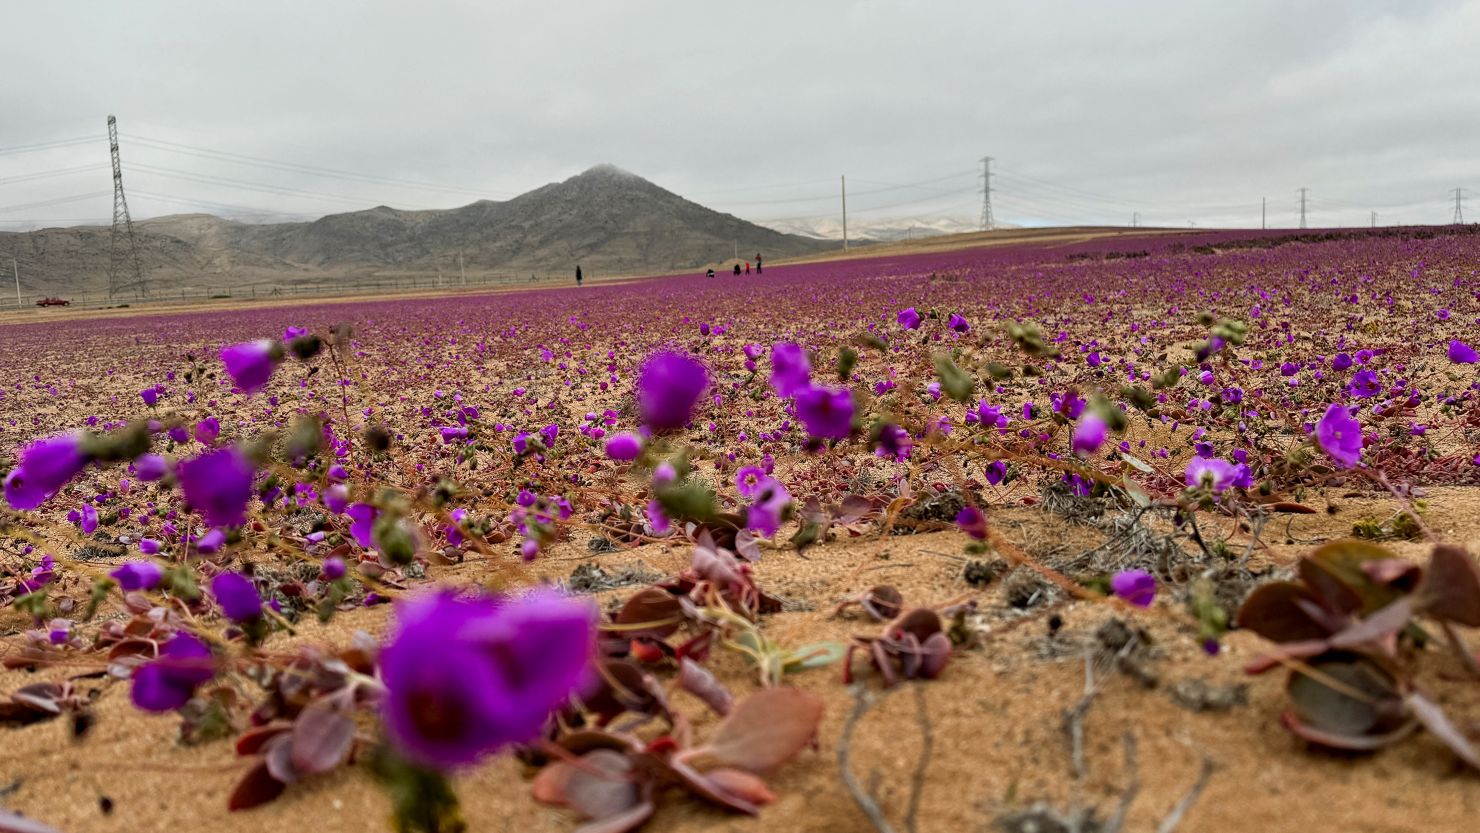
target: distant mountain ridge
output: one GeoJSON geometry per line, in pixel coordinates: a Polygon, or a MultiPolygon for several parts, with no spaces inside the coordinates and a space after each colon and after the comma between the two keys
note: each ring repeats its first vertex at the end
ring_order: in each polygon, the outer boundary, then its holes
{"type": "MultiPolygon", "coordinates": [[[[501,202],[483,200],[453,209],[410,211],[381,206],[366,210],[328,215],[310,222],[251,224],[204,214],[171,215],[135,223],[146,280],[159,285],[228,286],[237,283],[396,274],[457,274],[459,253],[469,275],[573,272],[578,263],[588,275],[671,271],[723,263],[737,252],[745,259],[759,252],[772,259],[818,253],[837,244],[777,231],[699,205],[613,165],[599,165],[580,174],[501,202]]],[[[0,254],[14,254],[19,262],[23,287],[34,292],[97,291],[106,287],[110,234],[108,227],[73,227],[0,234],[0,254]]]]}

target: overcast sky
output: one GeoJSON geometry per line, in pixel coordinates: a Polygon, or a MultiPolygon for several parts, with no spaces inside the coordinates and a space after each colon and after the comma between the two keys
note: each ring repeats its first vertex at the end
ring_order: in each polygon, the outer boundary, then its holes
{"type": "Polygon", "coordinates": [[[848,176],[850,221],[952,217],[974,225],[980,213],[979,158],[994,156],[997,220],[1028,225],[1099,222],[1175,225],[1260,225],[1260,197],[1267,197],[1270,226],[1295,225],[1299,186],[1308,186],[1312,225],[1366,225],[1373,209],[1382,223],[1449,221],[1455,186],[1473,188],[1466,218],[1480,220],[1480,0],[1157,2],[1064,2],[748,0],[733,2],[332,2],[320,1],[74,3],[14,0],[4,5],[0,82],[0,229],[109,220],[112,206],[104,121],[110,112],[119,118],[126,185],[135,217],[200,210],[246,217],[310,217],[384,203],[405,208],[452,207],[480,197],[502,199],[609,161],[707,205],[758,221],[835,222],[839,174],[848,176]]]}

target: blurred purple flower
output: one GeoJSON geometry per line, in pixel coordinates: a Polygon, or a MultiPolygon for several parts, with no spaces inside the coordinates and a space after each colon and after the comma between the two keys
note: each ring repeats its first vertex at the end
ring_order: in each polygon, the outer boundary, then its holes
{"type": "Polygon", "coordinates": [[[977,540],[984,540],[987,535],[987,521],[985,513],[977,507],[968,505],[962,508],[956,517],[955,522],[962,532],[977,540]]]}
{"type": "Polygon", "coordinates": [[[1114,595],[1135,606],[1144,608],[1149,607],[1154,600],[1157,590],[1157,582],[1154,576],[1143,570],[1128,570],[1115,573],[1111,580],[1111,588],[1114,595]]]}
{"type": "Polygon", "coordinates": [[[1221,493],[1236,482],[1239,476],[1239,467],[1221,458],[1197,456],[1188,463],[1185,473],[1185,482],[1189,488],[1209,487],[1215,495],[1221,493]]]}
{"type": "Polygon", "coordinates": [[[417,764],[443,770],[469,765],[510,744],[528,742],[537,736],[551,713],[591,679],[591,658],[595,642],[595,613],[589,605],[542,589],[521,598],[497,600],[483,597],[459,597],[447,592],[419,595],[397,605],[395,627],[378,660],[386,692],[381,707],[387,733],[401,754],[417,764]]]}
{"type": "Polygon", "coordinates": [[[631,432],[624,432],[612,436],[607,442],[605,448],[608,457],[614,460],[624,462],[634,460],[641,454],[643,444],[641,436],[631,432]]]}
{"type": "Polygon", "coordinates": [[[247,502],[251,499],[254,467],[236,448],[224,448],[206,453],[180,464],[179,479],[187,503],[202,514],[208,524],[214,526],[237,526],[245,523],[247,502]]]}
{"type": "Polygon", "coordinates": [[[1451,362],[1461,364],[1473,364],[1480,360],[1480,356],[1474,348],[1459,340],[1451,340],[1447,350],[1447,357],[1451,362]]]}
{"type": "Polygon", "coordinates": [[[215,668],[210,649],[194,635],[178,631],[163,647],[158,658],[135,669],[132,676],[131,698],[134,705],[141,710],[155,712],[172,711],[185,705],[194,695],[195,689],[215,677],[215,668]]]}
{"type": "Polygon", "coordinates": [[[152,562],[143,561],[127,563],[112,571],[109,575],[116,581],[123,590],[129,592],[152,589],[159,584],[163,575],[163,568],[152,562]]]}
{"type": "Polygon", "coordinates": [[[213,578],[210,587],[211,593],[226,616],[234,622],[243,623],[262,616],[263,606],[259,592],[251,580],[241,574],[233,572],[223,572],[213,578]]]}
{"type": "Polygon", "coordinates": [[[812,387],[797,393],[795,400],[797,416],[804,424],[810,436],[819,439],[844,439],[850,434],[854,412],[854,404],[851,391],[846,388],[831,389],[822,387],[812,387]]]}
{"type": "Polygon", "coordinates": [[[920,316],[914,307],[910,307],[898,312],[897,317],[897,321],[904,329],[911,330],[917,329],[920,325],[921,320],[920,316]]]}
{"type": "Polygon", "coordinates": [[[255,341],[233,345],[222,348],[220,356],[235,385],[248,395],[255,393],[267,384],[274,370],[277,351],[276,345],[270,340],[263,339],[255,341]]]}
{"type": "Polygon", "coordinates": [[[32,511],[54,495],[86,466],[89,457],[81,449],[81,435],[67,434],[34,442],[25,448],[20,455],[18,466],[7,475],[4,482],[5,498],[13,509],[32,511]]]}
{"type": "Polygon", "coordinates": [[[682,428],[689,421],[696,403],[709,384],[708,372],[703,364],[697,359],[671,352],[660,352],[652,356],[644,363],[639,376],[637,396],[642,423],[655,431],[668,431],[682,428]]]}
{"type": "Polygon", "coordinates": [[[804,350],[797,344],[786,342],[778,342],[772,346],[771,357],[772,371],[769,382],[778,395],[782,397],[790,397],[810,387],[810,362],[804,350]]]}
{"type": "Polygon", "coordinates": [[[964,317],[956,313],[952,313],[949,318],[948,328],[959,333],[967,333],[971,327],[964,317]]]}
{"type": "Polygon", "coordinates": [[[1095,453],[1103,444],[1107,435],[1107,425],[1096,413],[1089,412],[1084,414],[1074,428],[1071,441],[1071,447],[1076,456],[1087,457],[1095,453]]]}

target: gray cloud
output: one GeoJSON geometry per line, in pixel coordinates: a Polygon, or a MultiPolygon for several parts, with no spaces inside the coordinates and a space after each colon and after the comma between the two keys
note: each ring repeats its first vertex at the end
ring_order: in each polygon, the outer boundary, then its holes
{"type": "Polygon", "coordinates": [[[1312,225],[1365,224],[1371,209],[1385,222],[1446,222],[1449,188],[1480,187],[1480,94],[1476,90],[1480,2],[1130,2],[1111,3],[857,2],[519,2],[479,3],[321,2],[61,4],[8,3],[0,89],[0,229],[46,221],[108,219],[111,209],[103,117],[118,114],[131,203],[140,216],[198,210],[249,216],[310,216],[386,203],[407,208],[456,206],[481,196],[501,199],[609,160],[703,203],[750,219],[814,221],[835,216],[837,175],[849,176],[850,210],[861,218],[954,216],[973,223],[979,207],[977,158],[996,156],[998,219],[1019,223],[1128,222],[1133,211],[1147,224],[1258,225],[1260,197],[1269,197],[1271,225],[1293,225],[1297,186],[1311,187],[1312,225]],[[89,135],[97,141],[26,153],[2,150],[89,135]],[[86,171],[15,181],[21,177],[84,166],[86,171]],[[385,180],[445,184],[440,190],[385,180]],[[355,179],[308,168],[367,174],[355,179]],[[278,163],[264,166],[220,152],[278,163]]]}

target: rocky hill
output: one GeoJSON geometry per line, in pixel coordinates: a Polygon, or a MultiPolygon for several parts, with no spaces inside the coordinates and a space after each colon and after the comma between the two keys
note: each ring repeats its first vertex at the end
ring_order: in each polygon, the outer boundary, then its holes
{"type": "MultiPolygon", "coordinates": [[[[459,252],[469,275],[570,272],[579,263],[588,274],[635,274],[705,267],[731,258],[737,245],[743,258],[761,252],[771,258],[810,254],[833,247],[833,243],[775,231],[704,207],[612,165],[602,165],[503,202],[483,201],[448,210],[405,211],[383,206],[361,211],[330,215],[305,223],[252,224],[201,214],[167,216],[135,223],[146,280],[156,284],[204,287],[267,281],[289,283],[299,280],[384,275],[456,273],[459,252]]],[[[23,288],[36,293],[98,291],[106,287],[110,232],[107,227],[73,227],[0,235],[0,255],[14,254],[19,262],[23,288]]]]}

